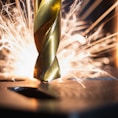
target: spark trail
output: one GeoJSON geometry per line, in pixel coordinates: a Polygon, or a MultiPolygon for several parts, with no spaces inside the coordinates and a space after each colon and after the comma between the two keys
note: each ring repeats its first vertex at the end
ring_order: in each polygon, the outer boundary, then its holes
{"type": "MultiPolygon", "coordinates": [[[[70,6],[67,13],[65,10],[68,4],[67,4],[66,0],[63,0],[62,4],[62,8],[61,31],[61,39],[57,55],[59,61],[61,72],[62,77],[59,79],[68,79],[73,78],[77,80],[78,81],[83,80],[87,78],[95,78],[101,76],[109,76],[110,78],[117,79],[111,75],[104,70],[103,67],[104,65],[109,66],[110,60],[110,58],[104,56],[96,59],[94,58],[100,55],[110,51],[116,48],[116,37],[118,34],[118,32],[117,32],[113,34],[109,34],[109,32],[104,32],[104,27],[105,23],[104,22],[96,28],[98,29],[90,35],[82,35],[86,29],[90,28],[88,22],[80,20],[77,14],[81,8],[82,1],[75,0],[70,6]]],[[[9,3],[5,4],[1,3],[2,9],[1,7],[0,18],[0,72],[0,76],[5,78],[8,79],[18,78],[22,79],[26,78],[33,79],[33,73],[34,67],[38,54],[34,43],[33,32],[33,23],[34,21],[33,16],[34,14],[33,9],[33,5],[32,0],[26,0],[26,4],[25,2],[16,0],[14,3],[9,3]]]]}

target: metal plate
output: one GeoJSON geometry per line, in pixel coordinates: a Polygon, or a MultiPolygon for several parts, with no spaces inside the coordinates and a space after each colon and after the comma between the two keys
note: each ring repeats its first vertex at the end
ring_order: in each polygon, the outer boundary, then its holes
{"type": "Polygon", "coordinates": [[[118,116],[117,112],[118,108],[117,103],[118,105],[118,81],[116,80],[86,80],[81,82],[81,83],[74,80],[69,80],[59,81],[58,79],[53,81],[49,83],[43,83],[36,79],[32,80],[28,79],[23,79],[25,80],[11,81],[6,81],[1,80],[0,83],[0,110],[1,110],[0,114],[5,115],[6,115],[6,113],[12,114],[13,117],[15,114],[24,116],[26,114],[34,117],[42,115],[45,116],[50,116],[48,115],[54,116],[58,116],[62,115],[62,117],[80,116],[85,118],[90,116],[92,118],[94,115],[94,117],[108,115],[108,118],[109,118],[111,114],[114,115],[118,116]]]}

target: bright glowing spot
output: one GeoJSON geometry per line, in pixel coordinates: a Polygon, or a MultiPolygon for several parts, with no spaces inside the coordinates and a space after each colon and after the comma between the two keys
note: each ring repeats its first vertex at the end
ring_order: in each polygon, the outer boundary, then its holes
{"type": "MultiPolygon", "coordinates": [[[[114,34],[108,34],[107,32],[105,38],[104,36],[103,29],[103,25],[99,26],[98,29],[89,36],[86,37],[82,36],[83,32],[82,33],[83,30],[88,28],[87,22],[83,21],[81,21],[78,17],[78,13],[81,8],[81,5],[83,1],[78,2],[78,0],[75,0],[71,6],[70,7],[69,12],[66,13],[64,10],[66,6],[65,1],[64,3],[65,0],[62,1],[62,5],[61,32],[61,38],[57,56],[58,57],[61,70],[62,77],[60,78],[75,78],[77,81],[81,79],[91,78],[97,77],[100,75],[108,75],[111,77],[108,73],[103,70],[102,69],[103,65],[108,64],[110,63],[110,59],[106,57],[102,57],[97,59],[94,59],[96,56],[112,49],[116,46],[116,40],[115,36],[118,35],[118,33],[114,34]],[[96,40],[99,39],[101,40],[96,40]]],[[[29,0],[29,6],[25,5],[24,1],[21,2],[23,9],[19,8],[17,3],[16,7],[13,5],[16,3],[10,4],[2,5],[2,9],[0,15],[0,76],[10,77],[14,78],[15,77],[24,77],[33,78],[34,67],[38,54],[35,45],[33,35],[33,14],[34,16],[33,8],[33,4],[32,0],[29,0]]],[[[46,0],[47,3],[50,0],[46,0]]],[[[57,8],[57,6],[54,7],[57,8]]]]}
{"type": "Polygon", "coordinates": [[[83,38],[83,36],[79,34],[76,34],[72,36],[70,40],[75,40],[82,44],[85,44],[87,42],[85,38],[84,36],[83,38]]]}

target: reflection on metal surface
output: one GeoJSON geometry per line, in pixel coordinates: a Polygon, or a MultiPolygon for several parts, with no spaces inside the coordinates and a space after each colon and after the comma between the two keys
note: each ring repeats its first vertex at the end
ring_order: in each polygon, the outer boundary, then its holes
{"type": "MultiPolygon", "coordinates": [[[[41,83],[40,81],[36,80],[29,80],[13,82],[0,82],[0,109],[4,108],[8,109],[8,108],[12,110],[12,109],[29,112],[29,113],[33,112],[35,114],[47,113],[62,114],[69,114],[75,112],[79,114],[84,113],[84,116],[88,110],[92,111],[98,108],[101,109],[107,106],[111,106],[115,105],[117,108],[118,100],[118,81],[116,80],[87,80],[82,82],[85,87],[84,87],[79,83],[77,81],[71,80],[67,80],[60,82],[56,79],[49,83],[41,83]],[[10,88],[14,89],[13,88],[17,89],[16,92],[13,90],[8,89],[10,88]],[[51,99],[47,96],[52,96],[52,98],[51,99]],[[22,93],[17,92],[18,89],[22,93]],[[39,96],[41,95],[46,95],[44,96],[39,96]],[[19,88],[23,88],[24,89],[19,89],[19,88]]],[[[107,110],[107,108],[104,109],[107,110]]]]}
{"type": "Polygon", "coordinates": [[[60,37],[60,14],[61,4],[61,0],[54,0],[46,1],[48,0],[43,0],[39,3],[35,2],[39,5],[34,5],[36,6],[35,11],[36,12],[34,24],[34,36],[37,49],[39,53],[39,55],[36,64],[34,73],[34,77],[38,79],[40,79],[44,81],[50,81],[59,77],[60,77],[60,70],[58,62],[56,55],[56,53],[58,48],[60,37]],[[38,9],[37,7],[38,6],[38,9]]]}
{"type": "Polygon", "coordinates": [[[31,80],[24,80],[26,81],[12,82],[0,82],[0,106],[2,109],[2,106],[7,108],[23,110],[30,111],[40,112],[44,109],[44,112],[67,113],[75,111],[82,112],[83,112],[89,109],[100,108],[107,105],[117,104],[118,102],[118,81],[116,80],[107,80],[109,81],[103,80],[89,80],[83,81],[83,83],[85,87],[81,86],[81,84],[76,81],[72,80],[67,80],[62,82],[58,82],[58,80],[55,80],[49,83],[40,83],[40,81],[36,80],[35,81],[31,80]],[[13,90],[8,89],[11,88],[17,88],[16,92],[13,90]],[[34,102],[35,100],[35,106],[34,104],[33,100],[34,102]],[[20,88],[25,88],[23,89],[19,89],[20,88]],[[20,92],[17,92],[18,89],[20,92]],[[49,97],[52,96],[51,98],[49,97]]]}

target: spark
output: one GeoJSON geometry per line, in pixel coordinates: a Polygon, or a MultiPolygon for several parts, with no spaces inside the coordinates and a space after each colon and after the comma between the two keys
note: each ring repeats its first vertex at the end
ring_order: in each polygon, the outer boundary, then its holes
{"type": "MultiPolygon", "coordinates": [[[[31,27],[31,26],[33,27],[33,20],[32,22],[30,18],[30,27],[28,26],[27,21],[28,20],[26,14],[24,17],[24,15],[20,8],[18,9],[12,5],[15,5],[15,3],[13,4],[14,3],[10,4],[11,3],[3,5],[0,16],[0,28],[1,38],[0,42],[1,48],[0,47],[1,57],[2,58],[0,61],[1,65],[1,69],[0,76],[3,76],[7,78],[14,78],[19,76],[21,78],[29,78],[33,77],[33,70],[35,62],[37,56],[37,52],[35,46],[33,38],[33,30],[31,27]]],[[[22,3],[23,5],[25,4],[23,3],[22,3]]],[[[32,13],[31,11],[30,14],[32,13]]]]}
{"type": "MultiPolygon", "coordinates": [[[[101,57],[95,60],[94,58],[105,52],[109,52],[115,48],[116,48],[116,37],[118,34],[118,32],[112,34],[106,33],[103,31],[105,23],[99,25],[93,34],[87,35],[87,33],[91,31],[98,23],[100,21],[111,11],[116,7],[117,3],[116,3],[107,11],[90,27],[87,21],[82,20],[78,17],[78,13],[81,9],[81,5],[84,1],[75,0],[70,6],[68,12],[65,12],[65,8],[69,5],[67,4],[66,0],[62,0],[62,12],[61,25],[62,29],[61,30],[61,38],[57,55],[61,69],[61,73],[62,77],[58,79],[74,79],[79,82],[87,78],[95,78],[101,76],[107,75],[111,78],[116,79],[116,78],[108,73],[103,68],[102,70],[103,65],[109,65],[110,61],[109,57],[101,57]]],[[[21,0],[19,1],[17,0],[13,3],[9,3],[5,4],[1,3],[2,7],[0,15],[0,56],[0,76],[13,79],[14,78],[26,78],[33,79],[33,75],[34,67],[38,54],[35,45],[33,35],[33,14],[34,16],[33,7],[33,2],[30,0],[26,0],[26,3],[21,0]]]]}

